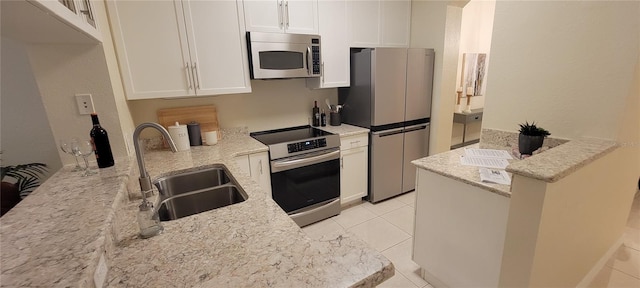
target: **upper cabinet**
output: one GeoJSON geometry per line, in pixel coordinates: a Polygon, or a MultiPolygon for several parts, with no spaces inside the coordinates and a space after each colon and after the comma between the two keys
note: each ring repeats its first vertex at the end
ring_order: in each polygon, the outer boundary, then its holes
{"type": "Polygon", "coordinates": [[[87,44],[96,44],[102,42],[102,38],[96,23],[93,7],[91,1],[87,0],[20,0],[18,1],[1,1],[2,18],[2,36],[11,38],[28,43],[57,43],[72,44],[76,43],[87,44]]]}
{"type": "Polygon", "coordinates": [[[112,28],[113,35],[125,89],[128,100],[210,95],[251,92],[248,69],[244,23],[240,22],[243,7],[234,1],[107,1],[112,28]]]}
{"type": "Polygon", "coordinates": [[[244,11],[246,31],[265,32],[296,33],[303,34],[318,34],[318,0],[244,0],[244,11]]]}
{"type": "Polygon", "coordinates": [[[321,48],[322,61],[321,66],[322,76],[314,78],[307,79],[307,86],[310,88],[322,88],[345,87],[350,86],[350,64],[349,41],[347,28],[347,15],[346,0],[321,0],[318,2],[319,32],[322,41],[321,48]]]}
{"type": "Polygon", "coordinates": [[[347,1],[347,13],[349,21],[348,25],[349,29],[349,41],[351,47],[408,47],[410,36],[411,0],[371,0],[369,1],[347,1]]]}

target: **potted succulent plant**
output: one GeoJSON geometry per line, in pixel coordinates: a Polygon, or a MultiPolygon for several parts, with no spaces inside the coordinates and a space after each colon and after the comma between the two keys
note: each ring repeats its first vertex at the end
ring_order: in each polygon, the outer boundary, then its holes
{"type": "Polygon", "coordinates": [[[47,170],[47,165],[42,163],[30,163],[12,166],[4,166],[0,167],[1,181],[1,197],[0,201],[1,207],[0,212],[0,216],[6,213],[31,192],[40,185],[40,180],[42,176],[44,176],[47,170]],[[6,176],[16,179],[15,183],[4,181],[6,176]]]}
{"type": "Polygon", "coordinates": [[[530,123],[526,122],[523,124],[519,124],[520,128],[519,141],[519,153],[526,155],[532,155],[533,152],[543,146],[542,145],[545,137],[549,136],[550,132],[543,128],[536,126],[535,122],[530,123]]]}

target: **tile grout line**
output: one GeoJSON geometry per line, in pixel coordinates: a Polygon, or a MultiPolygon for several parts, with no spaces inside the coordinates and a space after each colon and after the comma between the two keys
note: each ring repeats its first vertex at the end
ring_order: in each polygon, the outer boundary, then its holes
{"type": "Polygon", "coordinates": [[[631,275],[628,273],[624,271],[622,271],[614,267],[608,266],[606,266],[612,269],[631,277],[635,279],[640,280],[640,278],[633,275],[631,275]]]}

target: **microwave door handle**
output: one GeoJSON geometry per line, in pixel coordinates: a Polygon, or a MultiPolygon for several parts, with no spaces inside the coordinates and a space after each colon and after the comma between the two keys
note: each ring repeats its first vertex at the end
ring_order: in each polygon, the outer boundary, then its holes
{"type": "Polygon", "coordinates": [[[307,47],[306,56],[306,63],[308,75],[312,75],[309,63],[312,61],[310,61],[311,51],[311,47],[309,46],[307,47]]]}

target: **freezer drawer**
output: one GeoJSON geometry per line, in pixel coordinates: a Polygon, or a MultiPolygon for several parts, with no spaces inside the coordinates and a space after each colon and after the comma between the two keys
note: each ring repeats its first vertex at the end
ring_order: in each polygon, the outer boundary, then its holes
{"type": "Polygon", "coordinates": [[[402,193],[407,192],[415,189],[416,167],[410,162],[425,157],[428,155],[428,149],[430,128],[429,123],[426,123],[405,128],[404,137],[403,173],[402,186],[402,193]]]}
{"type": "Polygon", "coordinates": [[[377,202],[399,194],[402,187],[403,149],[403,128],[378,132],[371,132],[370,151],[369,196],[369,201],[373,202],[377,202]]]}

